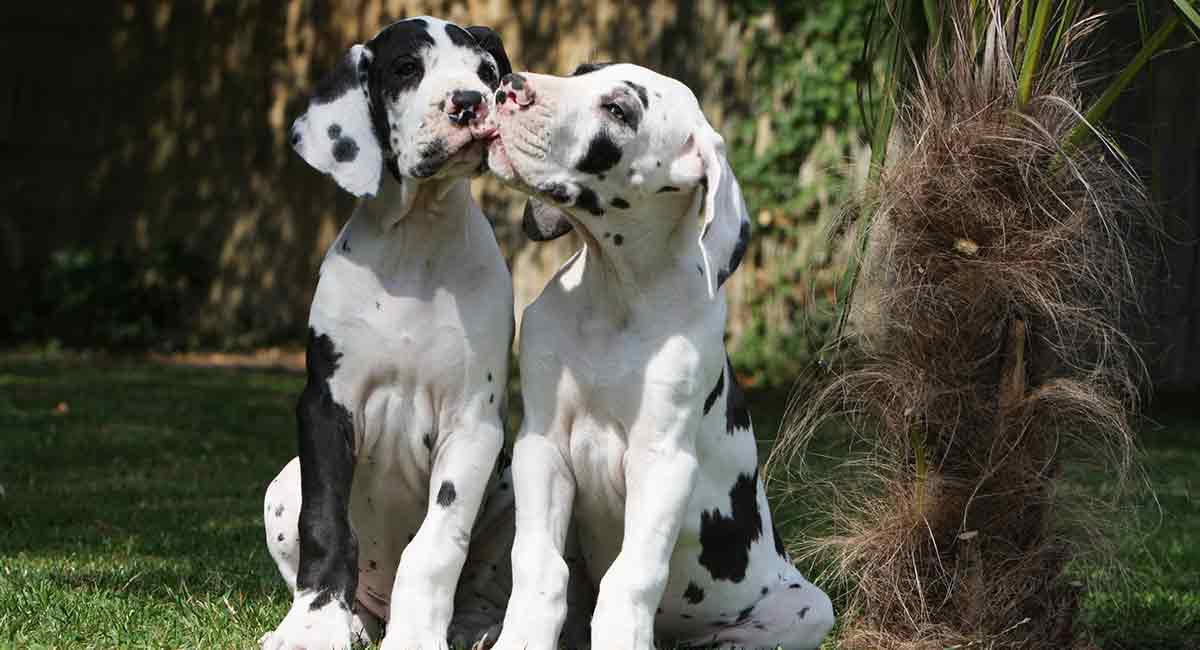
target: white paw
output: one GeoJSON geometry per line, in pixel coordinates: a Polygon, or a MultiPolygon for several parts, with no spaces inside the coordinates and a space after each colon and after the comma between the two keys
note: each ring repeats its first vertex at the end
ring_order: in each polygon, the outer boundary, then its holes
{"type": "Polygon", "coordinates": [[[331,600],[315,610],[311,606],[317,595],[313,593],[301,593],[296,595],[291,609],[277,628],[263,636],[258,643],[263,650],[349,650],[352,642],[352,614],[342,603],[331,600]]]}
{"type": "Polygon", "coordinates": [[[591,625],[592,635],[591,648],[621,650],[654,650],[653,610],[648,611],[627,601],[621,602],[614,599],[606,599],[602,597],[598,601],[594,612],[591,625]]]}
{"type": "Polygon", "coordinates": [[[389,629],[380,646],[380,650],[450,650],[445,634],[423,633],[411,633],[401,630],[395,630],[389,629]]]}
{"type": "MultiPolygon", "coordinates": [[[[499,637],[494,644],[490,646],[491,650],[557,650],[558,646],[557,633],[553,625],[532,623],[530,624],[506,625],[500,630],[499,637]]],[[[482,647],[488,647],[485,642],[482,647]]]]}

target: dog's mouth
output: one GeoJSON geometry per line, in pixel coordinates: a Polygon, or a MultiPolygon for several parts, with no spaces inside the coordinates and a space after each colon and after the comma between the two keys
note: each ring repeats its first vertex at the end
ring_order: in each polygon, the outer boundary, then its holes
{"type": "Polygon", "coordinates": [[[446,137],[438,138],[424,145],[418,152],[419,162],[410,168],[410,176],[423,180],[438,177],[445,178],[461,176],[474,176],[486,171],[489,143],[497,136],[494,125],[481,123],[455,132],[446,137]]]}

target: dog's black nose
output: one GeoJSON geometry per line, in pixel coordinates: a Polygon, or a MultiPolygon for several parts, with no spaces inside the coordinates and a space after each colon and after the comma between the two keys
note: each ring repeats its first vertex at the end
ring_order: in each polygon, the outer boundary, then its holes
{"type": "Polygon", "coordinates": [[[484,98],[482,93],[474,90],[455,90],[450,97],[451,109],[448,114],[452,122],[459,126],[467,126],[484,113],[479,109],[483,103],[484,98]]]}

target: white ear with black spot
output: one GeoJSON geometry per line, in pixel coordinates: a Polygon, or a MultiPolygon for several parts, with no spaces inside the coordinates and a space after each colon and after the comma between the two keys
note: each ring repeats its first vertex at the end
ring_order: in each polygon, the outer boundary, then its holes
{"type": "Polygon", "coordinates": [[[316,169],[332,176],[339,186],[358,197],[373,196],[378,193],[383,167],[383,152],[372,125],[367,90],[367,70],[373,55],[364,45],[355,44],[333,70],[317,84],[312,93],[307,111],[294,121],[289,134],[292,146],[303,159],[316,169]]]}
{"type": "MultiPolygon", "coordinates": [[[[704,271],[710,298],[715,297],[718,290],[740,264],[744,256],[750,235],[750,219],[738,182],[728,162],[723,138],[705,122],[700,125],[687,140],[680,155],[672,163],[669,171],[672,182],[688,188],[701,183],[704,189],[703,204],[704,221],[699,240],[704,271]]],[[[688,214],[695,218],[697,205],[688,214]]]]}

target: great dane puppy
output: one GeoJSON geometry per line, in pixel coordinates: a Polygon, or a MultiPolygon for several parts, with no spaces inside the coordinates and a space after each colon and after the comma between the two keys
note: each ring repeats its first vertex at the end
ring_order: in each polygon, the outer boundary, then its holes
{"type": "Polygon", "coordinates": [[[489,224],[469,193],[470,177],[481,173],[491,126],[484,125],[499,78],[512,70],[497,34],[485,27],[464,28],[425,16],[393,23],[365,44],[355,45],[314,91],[307,110],[289,131],[292,145],[304,160],[362,200],[326,254],[311,308],[306,358],[307,382],[297,404],[299,453],[269,486],[264,502],[268,549],[294,595],[293,606],[278,627],[260,640],[263,649],[348,648],[352,642],[377,636],[383,620],[387,622],[383,648],[399,650],[446,648],[457,586],[480,507],[503,442],[501,415],[513,327],[511,278],[489,224]]]}
{"type": "Polygon", "coordinates": [[[505,77],[496,96],[495,118],[499,135],[489,149],[489,168],[505,183],[532,196],[524,222],[531,237],[544,240],[576,229],[585,243],[525,311],[519,342],[525,421],[514,448],[513,473],[517,511],[512,594],[496,650],[552,650],[564,618],[569,569],[562,553],[569,523],[574,515],[586,569],[600,587],[591,624],[591,646],[598,650],[650,649],[656,640],[728,647],[815,648],[834,623],[830,599],[797,571],[774,529],[758,465],[750,417],[723,348],[726,304],[722,283],[739,266],[751,227],[737,181],[726,160],[723,141],[706,120],[693,94],[683,84],[640,67],[584,65],[570,78],[518,73],[505,77]]]}

